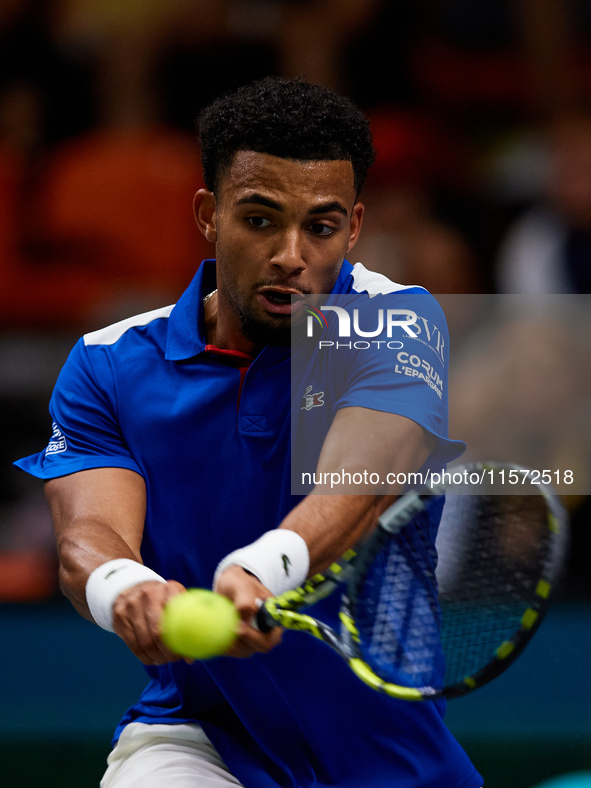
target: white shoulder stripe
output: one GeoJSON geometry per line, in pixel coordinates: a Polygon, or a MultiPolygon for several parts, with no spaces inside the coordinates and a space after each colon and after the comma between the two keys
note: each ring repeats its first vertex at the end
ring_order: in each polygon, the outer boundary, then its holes
{"type": "Polygon", "coordinates": [[[378,294],[386,294],[420,286],[416,285],[403,285],[395,283],[382,274],[370,271],[358,261],[353,267],[352,275],[354,289],[358,292],[368,292],[370,298],[378,294]]]}
{"type": "Polygon", "coordinates": [[[144,326],[157,319],[162,318],[168,318],[174,306],[174,304],[164,307],[140,314],[123,320],[104,328],[85,334],[83,338],[86,346],[91,345],[111,345],[118,341],[125,332],[134,327],[139,326],[144,326]]]}

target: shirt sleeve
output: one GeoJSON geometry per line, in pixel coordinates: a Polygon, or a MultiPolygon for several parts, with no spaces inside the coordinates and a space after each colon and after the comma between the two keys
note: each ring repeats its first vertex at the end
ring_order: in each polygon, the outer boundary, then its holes
{"type": "Polygon", "coordinates": [[[50,403],[50,411],[52,419],[52,434],[46,448],[41,452],[16,461],[16,466],[37,477],[45,480],[63,476],[80,471],[100,467],[122,467],[142,474],[122,435],[117,416],[116,389],[112,371],[107,354],[93,347],[94,352],[92,360],[82,338],[74,347],[59,376],[50,403]]]}
{"type": "Polygon", "coordinates": [[[375,326],[377,309],[381,308],[387,317],[389,309],[396,308],[396,313],[389,319],[395,323],[388,328],[388,318],[384,317],[384,329],[379,335],[365,339],[355,336],[356,352],[350,355],[351,361],[345,372],[346,378],[336,408],[357,406],[401,415],[413,420],[437,438],[437,461],[447,462],[459,456],[465,449],[465,442],[448,439],[448,401],[447,397],[449,338],[444,313],[434,297],[427,292],[404,295],[400,293],[377,296],[372,299],[359,297],[358,327],[375,326]]]}

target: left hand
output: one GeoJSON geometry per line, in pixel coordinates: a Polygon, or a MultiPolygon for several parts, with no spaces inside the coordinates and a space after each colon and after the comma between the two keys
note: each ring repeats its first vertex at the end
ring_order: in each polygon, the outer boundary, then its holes
{"type": "Polygon", "coordinates": [[[267,653],[281,642],[282,636],[282,628],[276,627],[268,633],[263,633],[251,626],[251,622],[256,615],[259,605],[256,600],[263,600],[272,596],[271,592],[255,577],[238,566],[231,566],[222,573],[217,584],[216,591],[230,599],[234,604],[241,618],[237,638],[225,655],[240,658],[249,657],[256,653],[267,653]]]}

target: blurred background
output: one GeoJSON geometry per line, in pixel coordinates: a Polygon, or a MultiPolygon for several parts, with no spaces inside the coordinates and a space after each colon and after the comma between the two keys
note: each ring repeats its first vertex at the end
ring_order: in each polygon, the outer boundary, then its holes
{"type": "MultiPolygon", "coordinates": [[[[51,434],[47,405],[58,371],[79,334],[177,300],[200,261],[214,252],[194,226],[190,200],[203,181],[193,123],[198,111],[220,93],[269,74],[302,75],[347,94],[369,114],[379,156],[362,196],[367,208],[365,230],[352,258],[405,284],[419,283],[437,294],[466,294],[461,307],[448,313],[457,366],[452,363],[452,435],[481,440],[495,454],[495,419],[508,421],[535,442],[543,423],[552,434],[548,461],[589,478],[591,421],[589,396],[591,259],[591,0],[2,0],[0,4],[0,399],[3,415],[0,473],[0,635],[2,644],[0,756],[9,786],[97,786],[113,727],[145,683],[142,669],[119,641],[78,617],[59,594],[51,529],[40,484],[10,467],[13,459],[42,449],[51,434]],[[536,299],[558,293],[567,299],[549,322],[539,317],[478,325],[474,315],[488,315],[477,294],[510,293],[536,299]]],[[[528,788],[557,775],[576,772],[569,785],[591,785],[591,683],[586,666],[591,645],[590,498],[580,493],[563,498],[573,520],[572,551],[560,601],[522,659],[499,681],[450,706],[449,722],[492,788],[528,788]]]]}

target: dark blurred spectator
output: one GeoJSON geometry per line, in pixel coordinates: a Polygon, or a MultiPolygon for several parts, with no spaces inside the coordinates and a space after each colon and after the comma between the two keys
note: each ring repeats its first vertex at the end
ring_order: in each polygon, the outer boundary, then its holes
{"type": "Polygon", "coordinates": [[[282,0],[217,0],[213,3],[208,0],[186,0],[178,4],[176,18],[171,21],[167,38],[163,43],[154,65],[159,105],[164,118],[176,126],[192,132],[198,111],[220,94],[273,73],[279,73],[277,49],[285,4],[282,0]]]}
{"type": "Polygon", "coordinates": [[[19,241],[17,231],[18,204],[19,200],[22,176],[22,168],[21,163],[9,146],[0,139],[0,291],[8,287],[18,262],[18,252],[19,241]]]}
{"type": "Polygon", "coordinates": [[[109,286],[112,298],[127,301],[119,309],[139,310],[157,305],[157,299],[173,300],[192,277],[202,259],[213,254],[213,249],[198,231],[192,214],[192,199],[195,192],[203,184],[197,143],[177,132],[163,128],[143,130],[105,130],[86,135],[55,153],[46,168],[39,193],[38,219],[45,237],[62,248],[64,254],[76,267],[98,271],[109,286]]]}
{"type": "MultiPolygon", "coordinates": [[[[319,82],[342,92],[348,90],[344,78],[343,62],[347,47],[355,47],[358,37],[362,34],[384,4],[383,0],[318,0],[311,2],[284,2],[281,23],[279,30],[279,71],[287,76],[305,75],[310,81],[319,82]]],[[[387,72],[380,76],[385,83],[391,75],[387,72]]],[[[357,55],[353,54],[352,60],[357,60],[357,55]]]]}
{"type": "Polygon", "coordinates": [[[83,53],[63,46],[58,38],[57,21],[60,0],[3,0],[0,10],[0,94],[11,106],[16,114],[15,121],[25,112],[35,116],[34,123],[28,122],[29,129],[36,128],[36,138],[27,140],[29,146],[45,147],[80,133],[95,121],[92,70],[83,53]]]}
{"type": "MultiPolygon", "coordinates": [[[[461,355],[455,357],[450,382],[450,419],[456,433],[468,442],[467,459],[517,462],[532,468],[567,468],[590,482],[591,435],[587,434],[586,414],[589,404],[586,387],[590,378],[581,361],[588,356],[588,345],[569,321],[577,322],[576,306],[563,299],[559,304],[547,299],[540,303],[533,300],[508,301],[498,297],[496,317],[473,334],[461,355]],[[556,313],[558,306],[565,312],[556,313]]],[[[580,311],[588,307],[587,300],[577,306],[580,311]]],[[[579,493],[586,487],[577,484],[579,493]]]]}
{"type": "MultiPolygon", "coordinates": [[[[202,184],[197,142],[161,123],[154,80],[154,61],[179,17],[195,4],[177,0],[120,0],[21,0],[0,22],[0,30],[16,46],[21,40],[23,52],[13,52],[8,73],[25,75],[20,81],[5,79],[4,92],[0,92],[0,201],[7,210],[0,221],[0,246],[3,254],[0,266],[0,319],[4,325],[77,326],[81,329],[172,301],[189,281],[201,259],[211,253],[191,218],[192,195],[202,184]],[[53,95],[45,88],[59,72],[47,53],[56,51],[93,67],[97,84],[95,112],[101,128],[48,147],[44,125],[45,101],[53,95]]],[[[79,111],[80,103],[62,81],[70,115],[63,113],[64,122],[79,111]]]]}
{"type": "Polygon", "coordinates": [[[460,152],[434,120],[419,113],[384,111],[369,114],[378,156],[361,198],[368,208],[360,240],[352,254],[367,266],[405,284],[420,284],[435,293],[462,293],[479,292],[481,283],[477,262],[473,252],[458,230],[440,220],[433,209],[435,184],[460,178],[463,164],[460,152]]]}
{"type": "Polygon", "coordinates": [[[154,84],[155,61],[178,16],[189,3],[184,0],[61,0],[55,0],[56,9],[55,34],[66,51],[83,53],[86,61],[90,63],[95,76],[96,90],[97,119],[100,126],[135,127],[160,122],[160,109],[154,84]]]}
{"type": "Polygon", "coordinates": [[[544,198],[524,213],[510,229],[499,252],[498,263],[498,281],[501,292],[512,293],[591,293],[591,112],[573,112],[562,116],[552,123],[549,132],[550,154],[550,170],[544,198]]]}

